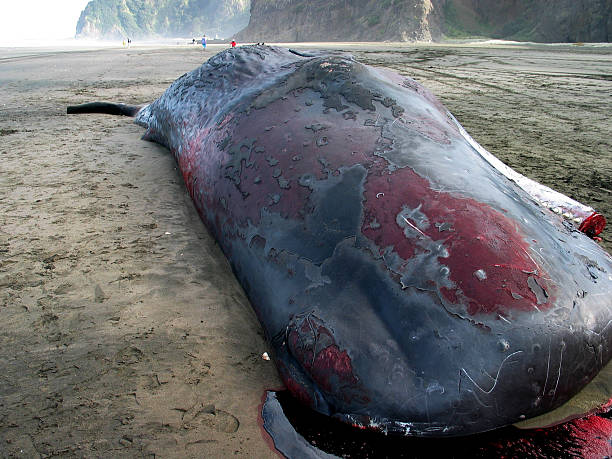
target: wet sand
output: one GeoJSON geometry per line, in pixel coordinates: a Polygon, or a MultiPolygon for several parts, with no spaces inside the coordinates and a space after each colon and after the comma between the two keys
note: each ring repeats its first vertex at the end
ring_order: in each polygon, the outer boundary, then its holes
{"type": "MultiPolygon", "coordinates": [[[[0,456],[49,457],[207,457],[276,457],[258,424],[258,408],[265,389],[282,387],[273,364],[260,357],[268,348],[256,319],[222,252],[200,222],[170,153],[160,146],[139,140],[143,130],[126,118],[98,115],[66,116],[65,106],[99,99],[139,104],[153,100],[176,78],[225,47],[211,45],[206,52],[195,46],[67,51],[51,50],[0,50],[0,383],[0,456]]],[[[383,44],[339,45],[332,46],[351,52],[366,63],[389,66],[429,87],[481,144],[518,171],[594,207],[612,219],[612,154],[609,115],[612,93],[612,48],[553,46],[418,46],[383,44]]],[[[612,253],[612,228],[605,231],[603,246],[612,253]]]]}

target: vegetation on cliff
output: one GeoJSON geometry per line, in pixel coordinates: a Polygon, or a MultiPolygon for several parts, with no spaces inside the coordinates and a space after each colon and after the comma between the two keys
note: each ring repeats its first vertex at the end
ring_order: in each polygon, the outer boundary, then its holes
{"type": "Polygon", "coordinates": [[[185,37],[198,36],[204,33],[211,37],[215,36],[228,37],[248,25],[250,1],[246,0],[91,0],[81,14],[76,29],[76,37],[82,37],[104,39],[119,39],[127,37],[142,38],[165,36],[170,37],[181,36],[185,37]]]}
{"type": "Polygon", "coordinates": [[[519,0],[438,0],[444,20],[442,27],[446,36],[452,38],[460,38],[477,36],[522,41],[551,42],[609,42],[612,37],[612,0],[536,0],[527,2],[519,0]]]}

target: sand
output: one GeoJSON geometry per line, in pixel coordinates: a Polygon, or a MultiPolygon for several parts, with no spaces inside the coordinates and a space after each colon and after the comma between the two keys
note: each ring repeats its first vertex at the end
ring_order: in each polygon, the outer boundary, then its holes
{"type": "MultiPolygon", "coordinates": [[[[163,147],[140,140],[143,130],[126,118],[98,115],[66,116],[65,106],[99,99],[139,104],[154,100],[176,78],[224,47],[167,46],[68,51],[43,49],[0,51],[0,385],[0,456],[34,457],[220,457],[230,455],[261,458],[276,457],[258,423],[258,408],[265,389],[282,387],[273,363],[260,357],[268,348],[259,324],[220,249],[199,220],[171,155],[163,147]]],[[[413,46],[392,44],[327,45],[349,51],[367,63],[391,67],[431,88],[476,140],[516,170],[600,210],[612,219],[612,154],[609,118],[611,98],[612,48],[585,46],[413,46]]],[[[612,228],[604,233],[603,247],[612,252],[612,228]]]]}

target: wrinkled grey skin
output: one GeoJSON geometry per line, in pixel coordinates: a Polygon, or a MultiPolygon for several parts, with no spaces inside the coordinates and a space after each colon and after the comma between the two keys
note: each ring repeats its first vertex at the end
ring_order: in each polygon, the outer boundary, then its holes
{"type": "Polygon", "coordinates": [[[455,120],[420,84],[390,72],[365,66],[343,56],[303,56],[278,48],[255,46],[226,50],[175,82],[160,98],[141,111],[136,121],[147,128],[146,138],[167,146],[176,157],[200,215],[221,246],[252,303],[274,349],[274,359],[288,388],[311,408],[353,424],[412,435],[435,436],[463,435],[492,429],[552,410],[574,395],[610,360],[612,349],[612,258],[560,217],[541,207],[526,193],[492,167],[460,136],[455,120]]]}

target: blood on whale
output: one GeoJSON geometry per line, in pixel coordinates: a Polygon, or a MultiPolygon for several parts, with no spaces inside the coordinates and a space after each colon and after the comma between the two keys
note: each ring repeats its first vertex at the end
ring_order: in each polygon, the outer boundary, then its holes
{"type": "MultiPolygon", "coordinates": [[[[440,292],[450,303],[468,302],[468,314],[503,314],[508,309],[517,309],[527,311],[547,309],[552,303],[547,298],[542,302],[530,288],[528,281],[530,277],[536,279],[539,285],[546,285],[546,272],[529,256],[527,244],[510,219],[490,207],[469,198],[430,189],[428,182],[406,167],[394,172],[393,184],[388,179],[389,173],[369,174],[365,191],[365,212],[367,216],[362,229],[363,234],[374,241],[381,248],[392,246],[403,260],[412,259],[418,250],[425,250],[417,243],[424,237],[443,245],[445,250],[440,262],[448,267],[452,286],[440,288],[440,292]],[[400,213],[403,207],[418,208],[423,215],[433,215],[434,219],[427,228],[417,229],[417,222],[404,221],[419,233],[412,238],[407,238],[403,229],[389,219],[400,213]],[[385,212],[375,195],[384,193],[384,210],[393,208],[394,212],[385,212]],[[374,218],[380,224],[375,229],[368,223],[374,218]],[[473,274],[482,269],[480,278],[473,274]],[[447,229],[439,231],[443,224],[447,229]]],[[[552,295],[549,288],[545,296],[552,295]]]]}
{"type": "MultiPolygon", "coordinates": [[[[442,223],[453,224],[447,232],[441,232],[433,225],[425,231],[427,237],[448,245],[448,257],[443,261],[449,266],[454,288],[444,287],[440,291],[450,303],[457,303],[459,295],[469,301],[468,313],[472,315],[482,313],[503,313],[504,308],[515,308],[523,310],[546,309],[550,302],[540,303],[528,284],[528,277],[537,276],[538,284],[544,285],[546,274],[529,255],[527,246],[509,218],[487,206],[468,198],[432,190],[429,183],[408,167],[390,173],[383,167],[382,160],[376,161],[363,153],[375,151],[380,134],[377,126],[361,126],[337,112],[327,114],[326,123],[313,127],[304,123],[310,119],[298,113],[292,100],[279,100],[256,114],[260,120],[257,124],[240,125],[239,141],[225,147],[223,163],[226,167],[219,170],[215,185],[225,187],[226,200],[233,203],[231,214],[240,216],[237,226],[259,225],[261,208],[267,207],[289,219],[302,219],[309,210],[306,206],[311,189],[303,184],[306,177],[312,180],[323,180],[326,175],[325,169],[336,172],[347,160],[364,163],[369,170],[364,191],[364,224],[361,232],[382,248],[392,246],[404,261],[412,258],[417,247],[394,221],[403,206],[422,206],[423,212],[434,215],[442,223]],[[271,112],[277,120],[287,119],[281,126],[274,124],[267,126],[265,138],[260,135],[266,112],[271,112]],[[323,137],[329,142],[344,142],[333,154],[328,156],[325,148],[316,144],[323,137]],[[487,260],[486,280],[479,280],[473,274],[482,267],[482,260],[487,260]],[[332,126],[344,136],[336,140],[329,131],[332,126]],[[369,219],[377,219],[380,227],[371,229],[369,219]],[[271,190],[283,198],[275,202],[271,190]],[[383,202],[374,196],[384,194],[383,202]],[[231,182],[222,179],[232,176],[231,182]],[[302,156],[296,160],[299,151],[302,156]]],[[[218,128],[208,141],[201,141],[208,133],[190,142],[187,149],[194,151],[215,151],[222,139],[236,137],[236,126],[224,121],[225,128],[218,128]]],[[[192,187],[195,154],[184,153],[178,157],[188,189],[192,187]]],[[[203,208],[216,208],[218,213],[229,214],[216,202],[209,200],[203,208]]],[[[211,195],[202,188],[199,193],[211,195]]]]}

